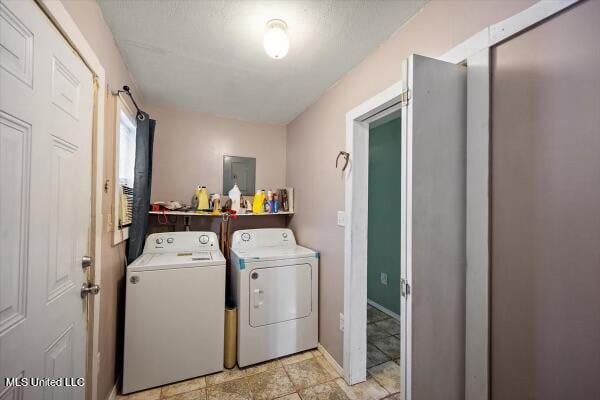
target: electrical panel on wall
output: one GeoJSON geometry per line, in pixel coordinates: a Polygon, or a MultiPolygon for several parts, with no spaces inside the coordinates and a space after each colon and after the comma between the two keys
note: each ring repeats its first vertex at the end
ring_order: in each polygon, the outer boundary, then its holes
{"type": "Polygon", "coordinates": [[[243,195],[255,195],[255,182],[256,158],[225,155],[223,159],[223,193],[227,194],[233,187],[236,183],[242,194],[243,195]]]}

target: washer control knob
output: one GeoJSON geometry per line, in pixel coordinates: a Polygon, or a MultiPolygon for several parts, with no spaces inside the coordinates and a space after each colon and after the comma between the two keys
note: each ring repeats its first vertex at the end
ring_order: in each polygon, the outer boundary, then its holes
{"type": "Polygon", "coordinates": [[[163,239],[159,237],[159,238],[156,239],[156,244],[161,244],[163,243],[163,239]]]}
{"type": "Polygon", "coordinates": [[[202,244],[207,244],[209,241],[209,237],[206,235],[201,235],[199,238],[199,242],[202,244]]]}
{"type": "Polygon", "coordinates": [[[167,243],[171,244],[172,243],[174,242],[174,238],[170,237],[168,238],[167,239],[167,243]]]}
{"type": "Polygon", "coordinates": [[[251,238],[250,234],[246,232],[241,235],[241,239],[246,242],[250,240],[251,238]]]}
{"type": "Polygon", "coordinates": [[[283,239],[287,239],[288,238],[288,234],[286,232],[282,233],[282,235],[283,239]]]}

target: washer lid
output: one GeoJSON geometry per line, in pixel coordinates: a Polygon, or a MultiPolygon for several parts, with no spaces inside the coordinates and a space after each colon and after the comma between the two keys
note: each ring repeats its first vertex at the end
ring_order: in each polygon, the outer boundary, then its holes
{"type": "Polygon", "coordinates": [[[128,266],[128,269],[134,271],[141,271],[165,269],[184,268],[210,266],[224,264],[225,260],[220,251],[201,251],[199,252],[158,253],[144,253],[128,266]]]}
{"type": "Polygon", "coordinates": [[[232,250],[238,258],[242,259],[246,262],[266,261],[286,259],[313,257],[319,258],[319,253],[314,250],[296,245],[291,246],[278,246],[255,248],[247,250],[232,250]]]}

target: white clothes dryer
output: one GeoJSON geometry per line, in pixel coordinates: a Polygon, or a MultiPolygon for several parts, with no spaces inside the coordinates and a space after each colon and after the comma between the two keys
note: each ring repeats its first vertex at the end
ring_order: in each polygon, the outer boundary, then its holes
{"type": "Polygon", "coordinates": [[[293,232],[289,229],[252,229],[234,232],[231,245],[232,285],[235,300],[238,307],[238,364],[242,367],[318,347],[318,268],[319,252],[297,245],[293,232]]]}

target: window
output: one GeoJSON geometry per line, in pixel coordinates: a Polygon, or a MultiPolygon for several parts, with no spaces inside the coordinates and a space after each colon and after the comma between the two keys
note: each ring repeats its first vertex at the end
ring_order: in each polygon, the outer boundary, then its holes
{"type": "Polygon", "coordinates": [[[115,207],[113,219],[114,223],[114,245],[128,238],[128,227],[132,222],[133,191],[134,183],[135,152],[136,146],[136,122],[135,115],[121,97],[117,96],[116,105],[116,111],[115,170],[115,207]]]}
{"type": "Polygon", "coordinates": [[[136,129],[135,122],[130,120],[124,111],[120,111],[119,156],[119,184],[133,188],[134,180],[135,149],[136,143],[136,129]]]}

